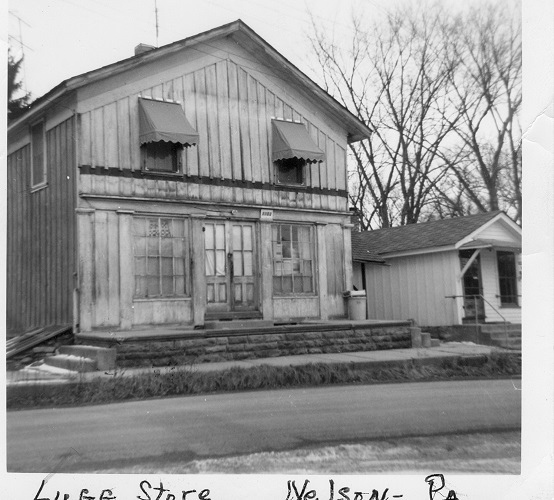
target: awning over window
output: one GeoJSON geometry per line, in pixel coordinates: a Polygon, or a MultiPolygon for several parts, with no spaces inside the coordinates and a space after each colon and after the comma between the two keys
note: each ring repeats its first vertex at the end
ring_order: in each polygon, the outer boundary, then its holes
{"type": "Polygon", "coordinates": [[[195,129],[191,126],[186,117],[180,104],[171,102],[161,101],[143,98],[139,98],[139,136],[141,145],[146,143],[162,141],[176,143],[186,146],[190,146],[198,143],[199,136],[195,129]]]}
{"type": "Polygon", "coordinates": [[[273,138],[272,161],[294,158],[299,158],[311,163],[321,162],[325,160],[325,153],[318,147],[310,136],[304,124],[284,121],[280,120],[272,120],[273,126],[273,138]]]}

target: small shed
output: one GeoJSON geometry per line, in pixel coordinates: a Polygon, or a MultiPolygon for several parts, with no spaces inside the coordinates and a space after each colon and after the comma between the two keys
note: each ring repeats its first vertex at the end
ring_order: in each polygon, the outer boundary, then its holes
{"type": "Polygon", "coordinates": [[[522,229],[501,210],[487,213],[365,232],[357,232],[352,234],[353,286],[367,291],[368,318],[389,320],[414,319],[421,326],[444,326],[476,322],[480,323],[504,321],[521,324],[521,249],[522,229]]]}

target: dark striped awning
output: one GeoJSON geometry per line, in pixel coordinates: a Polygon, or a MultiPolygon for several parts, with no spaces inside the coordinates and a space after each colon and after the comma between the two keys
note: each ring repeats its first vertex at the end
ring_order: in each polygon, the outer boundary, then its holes
{"type": "Polygon", "coordinates": [[[161,101],[145,98],[139,98],[139,136],[141,145],[147,143],[164,141],[183,145],[184,146],[190,146],[198,143],[199,137],[198,133],[189,123],[180,104],[175,102],[161,101]]]}
{"type": "Polygon", "coordinates": [[[302,159],[309,163],[315,163],[325,161],[325,153],[318,147],[310,136],[304,124],[272,119],[273,132],[272,161],[294,158],[302,159]]]}

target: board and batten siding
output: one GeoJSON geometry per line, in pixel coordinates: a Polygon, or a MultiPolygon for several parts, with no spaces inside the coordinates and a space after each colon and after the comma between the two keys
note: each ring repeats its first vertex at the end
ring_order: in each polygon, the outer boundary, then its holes
{"type": "Polygon", "coordinates": [[[168,323],[187,323],[192,321],[192,302],[190,297],[149,299],[137,299],[133,297],[135,288],[134,275],[132,222],[133,212],[112,210],[78,209],[78,225],[81,247],[79,258],[79,274],[81,278],[80,297],[80,331],[90,331],[91,329],[111,327],[130,328],[134,325],[168,323]]]}
{"type": "Polygon", "coordinates": [[[46,131],[46,172],[47,186],[31,193],[31,146],[28,144],[9,155],[7,161],[7,210],[10,215],[7,219],[7,299],[6,306],[8,331],[19,332],[55,324],[73,324],[73,291],[75,287],[75,247],[76,243],[75,226],[75,176],[77,172],[75,162],[75,119],[71,117],[46,131]]]}
{"type": "Polygon", "coordinates": [[[133,93],[79,114],[81,146],[78,160],[80,165],[94,167],[95,175],[83,181],[80,191],[96,195],[147,196],[154,190],[160,197],[185,197],[192,200],[218,201],[261,205],[347,211],[346,188],[346,137],[341,141],[334,130],[326,129],[321,119],[301,112],[283,97],[282,90],[268,79],[263,84],[244,68],[230,60],[221,60],[147,88],[135,88],[133,93]],[[190,123],[196,128],[200,137],[198,145],[187,148],[182,152],[183,176],[188,187],[175,186],[166,193],[157,186],[171,181],[152,181],[150,187],[147,180],[113,175],[118,170],[141,170],[138,119],[138,96],[146,96],[180,102],[190,123]],[[326,154],[326,161],[305,167],[307,189],[287,191],[271,189],[275,174],[271,156],[271,117],[290,119],[303,122],[313,140],[326,154]],[[108,171],[103,169],[110,169],[112,176],[97,175],[108,171]],[[256,186],[243,184],[246,182],[260,183],[256,186]],[[204,182],[196,182],[199,176],[204,182]]]}
{"type": "MultiPolygon", "coordinates": [[[[459,260],[454,252],[439,252],[414,256],[391,258],[386,261],[391,265],[366,264],[366,286],[369,319],[386,320],[403,320],[414,319],[421,326],[436,326],[457,324],[459,322],[456,301],[445,297],[456,293],[455,275],[459,270],[459,260]]],[[[360,285],[361,279],[357,277],[357,281],[360,285]]]]}

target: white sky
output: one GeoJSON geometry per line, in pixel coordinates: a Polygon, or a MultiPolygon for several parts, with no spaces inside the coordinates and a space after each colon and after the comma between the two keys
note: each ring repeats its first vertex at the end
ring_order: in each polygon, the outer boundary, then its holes
{"type": "MultiPolygon", "coordinates": [[[[9,44],[17,55],[21,53],[19,39],[25,44],[24,83],[34,98],[41,96],[63,80],[132,56],[135,46],[140,42],[156,45],[155,14],[155,0],[13,0],[8,3],[8,26],[9,44]]],[[[230,22],[240,18],[269,43],[303,71],[313,78],[310,47],[307,35],[312,29],[308,10],[312,12],[321,26],[346,36],[352,10],[365,13],[368,19],[382,12],[390,0],[204,0],[158,0],[159,46],[167,44],[230,22]]]]}

